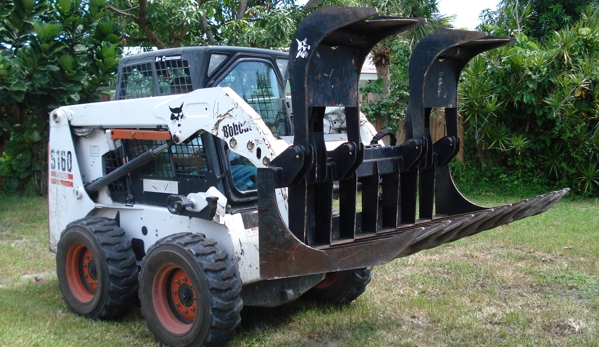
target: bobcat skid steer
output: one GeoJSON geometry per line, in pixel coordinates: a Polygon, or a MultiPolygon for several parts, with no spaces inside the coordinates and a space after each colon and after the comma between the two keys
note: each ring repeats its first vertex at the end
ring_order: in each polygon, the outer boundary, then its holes
{"type": "Polygon", "coordinates": [[[358,79],[363,62],[374,45],[387,37],[423,25],[424,19],[375,17],[376,9],[328,7],[314,12],[298,27],[289,54],[241,47],[198,47],[150,52],[121,60],[116,101],[61,107],[50,113],[49,173],[49,220],[50,250],[56,252],[58,281],[66,303],[75,313],[94,319],[113,318],[125,312],[138,295],[147,326],[161,344],[177,346],[223,345],[233,337],[243,305],[272,307],[287,303],[307,293],[330,302],[347,303],[357,298],[369,283],[371,267],[546,211],[568,191],[558,191],[513,204],[489,208],[478,206],[465,199],[454,186],[448,165],[460,147],[457,123],[457,80],[467,61],[481,52],[513,42],[508,38],[490,37],[481,32],[442,30],[425,37],[417,46],[410,62],[410,98],[407,139],[399,145],[381,145],[370,124],[360,117],[358,79]],[[435,107],[446,108],[446,136],[432,143],[429,126],[430,111],[435,107]],[[344,109],[344,132],[325,120],[328,106],[344,109]],[[293,113],[291,118],[284,92],[285,70],[289,74],[293,113]]]}

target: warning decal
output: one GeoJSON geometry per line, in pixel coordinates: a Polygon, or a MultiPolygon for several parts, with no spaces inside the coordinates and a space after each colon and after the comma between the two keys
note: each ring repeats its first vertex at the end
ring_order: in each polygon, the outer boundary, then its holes
{"type": "Polygon", "coordinates": [[[73,187],[73,175],[70,173],[55,171],[51,171],[50,174],[51,180],[50,178],[50,183],[52,184],[56,184],[65,186],[69,187],[73,187]]]}

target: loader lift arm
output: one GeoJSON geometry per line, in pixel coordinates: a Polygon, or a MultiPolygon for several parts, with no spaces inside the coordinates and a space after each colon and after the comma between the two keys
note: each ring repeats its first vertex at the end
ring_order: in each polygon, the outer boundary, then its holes
{"type": "Polygon", "coordinates": [[[492,208],[485,208],[471,203],[460,194],[451,178],[448,163],[457,153],[460,141],[457,134],[457,84],[460,73],[469,60],[481,52],[514,42],[509,38],[489,37],[485,33],[450,30],[437,31],[423,39],[414,51],[409,65],[410,87],[410,102],[407,115],[408,129],[407,141],[397,146],[362,146],[359,135],[358,77],[360,69],[368,53],[375,44],[387,37],[424,24],[424,19],[384,17],[374,17],[376,8],[338,8],[330,7],[315,11],[302,22],[292,42],[289,66],[293,105],[295,135],[293,145],[272,161],[268,167],[258,169],[257,184],[258,188],[260,273],[262,278],[277,278],[345,270],[377,265],[430,248],[545,211],[567,193],[566,189],[513,204],[492,208]],[[345,106],[348,141],[331,152],[326,150],[322,131],[325,106],[345,106]],[[447,113],[446,136],[432,144],[430,132],[430,112],[433,107],[445,107],[447,113]],[[289,228],[283,221],[277,207],[274,190],[282,187],[288,187],[289,228]],[[339,214],[332,213],[333,182],[338,182],[340,201],[339,214]],[[358,179],[362,184],[362,213],[356,213],[358,179]],[[416,204],[419,197],[419,219],[416,218],[416,204]]]}

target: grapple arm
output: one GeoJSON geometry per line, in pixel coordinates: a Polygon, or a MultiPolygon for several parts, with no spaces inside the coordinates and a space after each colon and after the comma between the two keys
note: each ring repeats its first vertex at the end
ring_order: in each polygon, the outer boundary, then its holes
{"type": "Polygon", "coordinates": [[[398,146],[363,146],[359,136],[358,82],[360,69],[368,53],[376,43],[387,37],[425,23],[423,19],[375,17],[376,9],[331,7],[315,11],[302,22],[292,42],[289,65],[293,100],[295,133],[294,144],[264,168],[258,169],[257,185],[259,200],[260,275],[266,279],[345,270],[376,265],[542,212],[559,200],[568,190],[563,190],[513,204],[492,208],[477,206],[463,197],[452,182],[448,164],[459,149],[457,118],[457,84],[460,73],[470,59],[481,52],[510,43],[513,39],[491,37],[479,32],[447,30],[438,31],[424,38],[414,50],[410,63],[410,102],[407,116],[408,134],[406,141],[398,146]],[[323,117],[326,106],[345,106],[347,130],[347,142],[327,152],[323,134],[323,117]],[[433,144],[430,133],[430,112],[433,107],[446,107],[446,136],[433,144]],[[288,187],[288,226],[282,221],[275,197],[275,188],[288,187]],[[333,183],[339,186],[339,211],[333,211],[333,183]],[[361,213],[358,209],[358,183],[361,183],[361,213]]]}

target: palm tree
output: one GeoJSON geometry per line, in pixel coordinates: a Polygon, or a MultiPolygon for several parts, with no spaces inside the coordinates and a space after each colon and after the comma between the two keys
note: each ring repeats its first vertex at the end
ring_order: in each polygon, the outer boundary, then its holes
{"type": "MultiPolygon", "coordinates": [[[[381,15],[404,17],[419,17],[428,19],[427,24],[400,34],[399,38],[408,41],[411,47],[414,47],[423,37],[437,29],[447,28],[451,27],[450,23],[451,17],[442,15],[438,13],[438,0],[405,0],[401,1],[385,0],[360,0],[360,4],[366,6],[376,7],[381,15]]],[[[392,41],[398,38],[389,38],[377,44],[372,50],[372,61],[376,68],[377,72],[377,77],[383,79],[383,87],[384,93],[389,94],[389,74],[391,47],[392,41]]]]}

